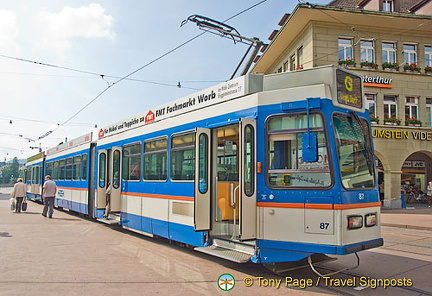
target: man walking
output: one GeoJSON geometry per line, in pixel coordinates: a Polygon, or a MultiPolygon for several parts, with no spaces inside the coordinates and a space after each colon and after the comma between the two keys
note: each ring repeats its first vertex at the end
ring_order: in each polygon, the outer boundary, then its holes
{"type": "Polygon", "coordinates": [[[43,186],[43,190],[42,197],[44,202],[44,206],[42,214],[42,216],[47,217],[47,213],[48,211],[48,218],[52,218],[54,206],[55,196],[56,196],[57,188],[56,184],[52,179],[50,175],[45,176],[45,182],[43,186]]]}
{"type": "Polygon", "coordinates": [[[12,197],[16,199],[16,205],[15,212],[20,213],[21,211],[22,204],[26,197],[26,192],[27,188],[26,184],[23,183],[23,179],[22,178],[18,178],[13,190],[11,194],[12,197]]]}

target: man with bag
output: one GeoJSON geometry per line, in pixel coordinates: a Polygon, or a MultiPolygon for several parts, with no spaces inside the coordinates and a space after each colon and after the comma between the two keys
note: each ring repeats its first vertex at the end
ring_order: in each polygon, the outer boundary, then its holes
{"type": "Polygon", "coordinates": [[[45,182],[43,186],[43,191],[42,196],[44,204],[43,213],[42,211],[42,216],[47,217],[47,212],[49,218],[52,218],[55,199],[57,188],[56,184],[52,179],[50,175],[46,175],[45,180],[45,182]]]}
{"type": "Polygon", "coordinates": [[[15,211],[16,213],[20,213],[21,211],[22,205],[25,200],[26,196],[26,191],[27,187],[26,184],[23,183],[23,179],[22,178],[18,178],[13,190],[10,196],[16,199],[15,207],[15,211]]]}

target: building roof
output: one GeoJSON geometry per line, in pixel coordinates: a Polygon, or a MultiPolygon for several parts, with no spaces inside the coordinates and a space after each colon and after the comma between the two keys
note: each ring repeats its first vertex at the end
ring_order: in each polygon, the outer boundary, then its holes
{"type": "MultiPolygon", "coordinates": [[[[386,30],[395,30],[401,32],[406,32],[408,27],[412,34],[430,34],[432,31],[432,16],[421,15],[402,13],[391,13],[378,11],[364,10],[356,8],[345,8],[326,6],[314,5],[303,3],[298,5],[290,15],[278,32],[273,37],[272,42],[268,45],[263,53],[251,70],[252,73],[267,73],[279,63],[281,58],[285,52],[288,45],[293,43],[305,27],[313,23],[336,23],[349,26],[353,28],[359,27],[369,27],[371,31],[379,28],[386,30]]],[[[351,0],[336,0],[331,2],[342,1],[353,1],[351,0]]]]}
{"type": "MultiPolygon", "coordinates": [[[[425,4],[432,3],[431,0],[394,0],[395,4],[395,12],[402,13],[414,13],[420,8],[424,6],[425,4]]],[[[351,8],[351,9],[355,8],[360,9],[372,1],[379,1],[377,0],[334,0],[326,5],[330,7],[347,8],[351,8]]]]}

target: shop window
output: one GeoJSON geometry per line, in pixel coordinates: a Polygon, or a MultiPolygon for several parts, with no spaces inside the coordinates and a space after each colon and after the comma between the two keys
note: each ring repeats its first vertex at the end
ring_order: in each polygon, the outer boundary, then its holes
{"type": "Polygon", "coordinates": [[[384,96],[384,118],[397,117],[397,97],[395,96],[384,96]]]}
{"type": "Polygon", "coordinates": [[[362,40],[360,43],[360,57],[362,62],[366,61],[369,62],[373,62],[375,61],[374,46],[374,42],[370,40],[362,40]]]}
{"type": "Polygon", "coordinates": [[[417,64],[417,46],[414,44],[404,44],[403,48],[404,62],[406,64],[417,64]]]}
{"type": "Polygon", "coordinates": [[[396,44],[391,42],[383,42],[382,45],[382,59],[383,63],[387,62],[388,63],[395,63],[396,61],[396,44]]]}
{"type": "Polygon", "coordinates": [[[341,60],[346,60],[353,59],[353,42],[351,38],[339,38],[338,41],[338,59],[341,60]]]}

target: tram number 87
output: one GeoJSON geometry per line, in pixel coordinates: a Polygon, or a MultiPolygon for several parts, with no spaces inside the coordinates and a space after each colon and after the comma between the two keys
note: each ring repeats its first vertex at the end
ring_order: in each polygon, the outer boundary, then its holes
{"type": "Polygon", "coordinates": [[[320,224],[320,229],[327,230],[329,227],[330,223],[327,223],[323,222],[321,223],[320,224]]]}

